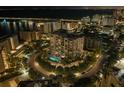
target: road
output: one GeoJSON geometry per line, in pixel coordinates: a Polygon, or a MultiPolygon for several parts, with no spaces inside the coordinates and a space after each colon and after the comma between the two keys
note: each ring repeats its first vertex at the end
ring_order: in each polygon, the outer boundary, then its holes
{"type": "Polygon", "coordinates": [[[82,78],[91,77],[91,76],[96,74],[98,72],[102,65],[106,56],[104,55],[102,55],[102,57],[101,55],[96,63],[97,64],[93,66],[95,67],[91,67],[93,68],[91,69],[87,72],[85,73],[81,76],[82,78]]]}
{"type": "Polygon", "coordinates": [[[35,59],[40,53],[35,54],[37,53],[33,53],[30,58],[29,61],[29,65],[36,71],[37,71],[43,75],[47,76],[46,77],[51,75],[53,73],[51,72],[46,71],[44,68],[41,68],[43,67],[39,65],[38,62],[35,61],[35,59]]]}
{"type": "Polygon", "coordinates": [[[5,83],[5,85],[3,86],[8,87],[16,87],[17,86],[17,82],[15,80],[21,76],[19,75],[17,76],[16,76],[12,78],[5,80],[1,82],[0,83],[0,87],[3,87],[1,85],[5,83]]]}
{"type": "Polygon", "coordinates": [[[10,80],[12,81],[5,81],[0,83],[0,87],[16,87],[17,85],[16,81],[14,80],[10,80]]]}
{"type": "Polygon", "coordinates": [[[101,81],[98,82],[97,87],[112,87],[112,85],[117,86],[115,87],[119,86],[119,81],[112,73],[108,73],[110,74],[104,75],[103,76],[101,80],[101,81]],[[106,77],[105,78],[105,76],[106,76],[106,77]]]}
{"type": "MultiPolygon", "coordinates": [[[[48,76],[52,74],[52,72],[50,72],[46,71],[43,67],[42,69],[42,66],[39,65],[35,60],[35,59],[39,54],[40,53],[34,54],[36,53],[32,54],[32,55],[29,60],[29,63],[30,65],[34,70],[40,72],[42,75],[45,74],[43,75],[48,76]]],[[[94,75],[98,72],[101,67],[103,63],[105,58],[106,58],[106,55],[101,55],[96,63],[97,64],[93,66],[92,69],[88,70],[88,72],[84,73],[81,77],[83,78],[90,77],[94,75]]]]}

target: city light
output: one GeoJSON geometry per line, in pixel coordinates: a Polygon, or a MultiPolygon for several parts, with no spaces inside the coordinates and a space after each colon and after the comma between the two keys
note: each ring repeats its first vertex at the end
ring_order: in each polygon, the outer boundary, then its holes
{"type": "MultiPolygon", "coordinates": [[[[86,9],[80,11],[79,9],[74,10],[80,12],[74,12],[67,9],[68,12],[64,13],[66,9],[57,17],[56,13],[52,15],[56,17],[44,18],[37,18],[35,15],[40,13],[45,15],[50,13],[54,13],[52,9],[45,11],[49,13],[43,13],[41,9],[38,9],[36,13],[35,12],[31,12],[28,19],[25,14],[30,12],[26,10],[28,9],[24,9],[20,12],[26,11],[22,17],[23,18],[17,17],[10,17],[3,18],[5,17],[0,17],[1,20],[0,23],[0,77],[1,83],[5,81],[9,83],[11,78],[15,83],[15,85],[9,85],[12,86],[17,86],[16,84],[21,84],[18,82],[25,81],[29,81],[33,82],[35,81],[40,82],[39,86],[64,86],[80,86],[84,87],[87,86],[91,87],[96,86],[123,86],[124,81],[123,77],[124,71],[124,53],[123,55],[124,50],[123,46],[124,42],[124,20],[123,18],[124,14],[124,10],[121,12],[115,9],[111,10],[106,9],[105,11],[97,9],[93,10],[86,9]],[[116,84],[112,84],[115,82],[111,78],[117,79],[116,84]],[[117,12],[123,13],[119,16],[117,12]],[[7,33],[7,35],[3,35],[7,33]],[[65,14],[68,13],[69,15],[65,14]]],[[[33,85],[32,83],[27,86],[33,85]]],[[[18,16],[21,13],[17,13],[18,16]]],[[[35,9],[32,10],[35,11],[35,9]]]]}
{"type": "Polygon", "coordinates": [[[96,57],[97,58],[101,55],[97,54],[96,57]]]}
{"type": "Polygon", "coordinates": [[[35,61],[35,66],[39,66],[40,65],[36,62],[35,61]]]}
{"type": "Polygon", "coordinates": [[[51,39],[47,37],[46,40],[50,40],[51,39]]]}
{"type": "Polygon", "coordinates": [[[2,23],[6,23],[6,19],[4,19],[2,23]]]}
{"type": "Polygon", "coordinates": [[[23,76],[27,76],[28,75],[28,71],[25,69],[21,69],[21,71],[23,74],[23,76]]]}
{"type": "Polygon", "coordinates": [[[56,76],[56,73],[54,72],[50,72],[50,75],[52,75],[56,76]]]}
{"type": "Polygon", "coordinates": [[[82,75],[82,74],[78,72],[73,74],[77,77],[81,77],[82,75]]]}

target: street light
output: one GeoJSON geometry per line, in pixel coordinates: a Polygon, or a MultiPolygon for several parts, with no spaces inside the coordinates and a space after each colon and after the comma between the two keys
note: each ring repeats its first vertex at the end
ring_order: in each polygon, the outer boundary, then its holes
{"type": "Polygon", "coordinates": [[[101,55],[97,54],[96,57],[97,58],[101,55]]]}
{"type": "Polygon", "coordinates": [[[50,72],[50,74],[56,76],[56,73],[52,72],[50,72]]]}
{"type": "Polygon", "coordinates": [[[35,62],[35,66],[39,66],[38,62],[35,62]]]}
{"type": "Polygon", "coordinates": [[[77,77],[81,77],[82,74],[78,72],[73,74],[77,77]]]}
{"type": "Polygon", "coordinates": [[[28,71],[26,69],[22,69],[21,71],[25,77],[26,76],[28,75],[28,71]]]}
{"type": "Polygon", "coordinates": [[[29,73],[27,69],[20,69],[20,71],[22,74],[19,78],[19,80],[23,81],[29,79],[29,74],[28,76],[29,73]]]}
{"type": "Polygon", "coordinates": [[[46,40],[50,40],[49,36],[48,38],[47,36],[46,40]]]}

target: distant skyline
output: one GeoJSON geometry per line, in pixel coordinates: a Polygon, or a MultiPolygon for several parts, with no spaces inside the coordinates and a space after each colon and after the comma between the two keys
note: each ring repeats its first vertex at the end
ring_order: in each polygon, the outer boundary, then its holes
{"type": "MultiPolygon", "coordinates": [[[[17,17],[26,18],[53,18],[62,19],[60,18],[67,19],[81,19],[82,17],[89,16],[93,16],[95,14],[107,14],[112,15],[115,8],[116,9],[120,9],[124,8],[123,6],[0,6],[0,17],[15,17],[19,18],[17,17]]],[[[0,31],[0,36],[8,34],[8,33],[7,29],[6,31],[0,31]]],[[[1,22],[5,19],[2,20],[1,18],[0,22],[1,22]]]]}

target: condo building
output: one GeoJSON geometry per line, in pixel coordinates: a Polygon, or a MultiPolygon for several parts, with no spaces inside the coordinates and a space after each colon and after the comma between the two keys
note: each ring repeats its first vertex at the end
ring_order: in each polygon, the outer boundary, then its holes
{"type": "Polygon", "coordinates": [[[12,50],[15,50],[18,45],[19,47],[19,43],[18,36],[16,35],[14,35],[10,37],[10,41],[12,50]]]}
{"type": "Polygon", "coordinates": [[[101,41],[95,38],[91,37],[84,37],[84,49],[85,49],[93,51],[99,49],[100,49],[101,43],[101,41]]]}
{"type": "Polygon", "coordinates": [[[3,71],[9,67],[8,62],[8,54],[11,50],[11,46],[10,39],[8,38],[4,39],[6,40],[1,40],[0,43],[0,66],[2,71],[3,71]]]}
{"type": "Polygon", "coordinates": [[[64,30],[62,29],[53,33],[51,38],[50,41],[51,48],[50,51],[51,49],[51,54],[63,55],[68,58],[75,58],[76,56],[80,56],[83,52],[84,37],[80,34],[74,33],[75,32],[70,33],[68,30],[64,30]]]}
{"type": "Polygon", "coordinates": [[[104,26],[114,26],[115,22],[115,20],[113,16],[107,15],[103,15],[101,21],[101,25],[104,26]]]}
{"type": "Polygon", "coordinates": [[[6,70],[9,66],[9,62],[8,61],[9,55],[12,51],[16,51],[17,47],[19,46],[19,42],[18,37],[17,35],[12,35],[14,36],[10,36],[2,39],[1,37],[0,44],[0,61],[2,65],[3,63],[3,66],[6,70]]]}
{"type": "Polygon", "coordinates": [[[91,22],[91,18],[88,16],[84,17],[80,20],[84,22],[84,24],[87,24],[91,22]]]}
{"type": "Polygon", "coordinates": [[[96,14],[96,16],[95,14],[92,18],[92,22],[94,22],[98,23],[99,26],[101,22],[101,17],[102,19],[101,15],[96,14]]]}
{"type": "Polygon", "coordinates": [[[41,33],[37,31],[31,31],[33,32],[29,31],[21,31],[19,32],[20,40],[21,40],[25,42],[31,42],[33,40],[39,40],[40,39],[40,35],[41,33]]]}
{"type": "Polygon", "coordinates": [[[64,29],[72,31],[72,30],[77,29],[79,25],[81,22],[78,20],[62,20],[61,23],[61,29],[64,29]]]}

